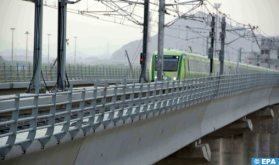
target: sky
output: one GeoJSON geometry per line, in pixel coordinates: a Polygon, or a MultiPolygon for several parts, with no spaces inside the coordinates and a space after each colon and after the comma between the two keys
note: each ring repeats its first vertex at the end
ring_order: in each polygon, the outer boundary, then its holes
{"type": "MultiPolygon", "coordinates": [[[[132,41],[142,39],[142,29],[138,26],[134,27],[130,27],[86,17],[79,15],[68,13],[67,20],[67,37],[69,40],[69,44],[67,47],[67,53],[73,52],[75,49],[74,37],[77,36],[77,51],[85,53],[89,55],[94,55],[103,58],[102,54],[108,52],[112,53],[126,44],[132,41]]],[[[27,30],[30,34],[28,37],[28,49],[33,50],[34,26],[34,4],[32,3],[20,0],[0,0],[0,51],[11,49],[12,33],[10,28],[15,28],[14,35],[14,48],[19,49],[26,49],[26,37],[25,33],[27,30]]],[[[233,19],[246,24],[250,23],[251,25],[259,26],[268,36],[279,35],[279,23],[278,19],[279,13],[279,0],[210,0],[211,3],[222,3],[220,10],[224,13],[229,14],[233,19]]],[[[57,48],[57,9],[46,7],[44,7],[43,19],[43,54],[47,54],[48,50],[48,38],[47,34],[51,34],[50,39],[50,56],[56,56],[57,48]]],[[[94,6],[89,9],[96,10],[101,10],[101,8],[97,6],[95,8],[96,1],[90,0],[83,0],[80,4],[68,5],[71,9],[87,10],[88,6],[94,6]]],[[[58,0],[45,0],[45,3],[52,4],[58,0]]],[[[157,19],[157,13],[153,11],[153,19],[157,19]]],[[[142,14],[139,10],[137,13],[140,15],[142,14]]],[[[166,3],[171,2],[170,0],[167,0],[166,3]]],[[[151,0],[156,2],[159,0],[151,0]]],[[[156,27],[153,29],[157,30],[156,27]]]]}

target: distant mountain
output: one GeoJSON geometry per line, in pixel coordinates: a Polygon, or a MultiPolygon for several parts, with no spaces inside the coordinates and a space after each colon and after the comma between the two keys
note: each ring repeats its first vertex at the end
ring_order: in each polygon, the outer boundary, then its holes
{"type": "MultiPolygon", "coordinates": [[[[13,58],[14,62],[19,63],[25,63],[26,59],[26,50],[20,49],[14,49],[13,56],[13,58]]],[[[3,60],[8,61],[12,61],[12,50],[10,49],[6,50],[0,52],[0,56],[4,57],[3,58],[3,60]]],[[[28,56],[27,58],[28,62],[32,62],[33,60],[33,52],[29,50],[28,51],[28,56]]]]}
{"type": "Polygon", "coordinates": [[[5,61],[1,55],[0,57],[0,63],[6,62],[5,61]]]}
{"type": "MultiPolygon", "coordinates": [[[[91,65],[104,64],[110,64],[110,56],[112,55],[108,54],[93,55],[89,55],[81,52],[76,52],[76,63],[78,64],[82,63],[83,64],[91,65]],[[98,58],[100,57],[104,57],[102,59],[98,58]]],[[[74,64],[74,63],[75,52],[71,52],[66,55],[67,57],[67,64],[74,64]]]]}
{"type": "MultiPolygon", "coordinates": [[[[110,59],[111,54],[92,55],[88,55],[82,52],[77,51],[76,54],[76,63],[78,64],[82,63],[83,64],[91,65],[104,64],[111,64],[110,59]],[[97,58],[99,57],[104,57],[101,59],[97,58]]],[[[14,58],[14,63],[25,64],[26,62],[26,50],[19,49],[15,49],[17,50],[14,50],[14,55],[13,60],[14,58]]],[[[2,62],[6,62],[10,63],[12,60],[12,51],[10,48],[9,50],[5,50],[0,52],[0,63],[2,62]]],[[[74,56],[75,52],[71,52],[71,53],[66,54],[66,63],[69,64],[74,64],[74,56]]],[[[33,62],[33,51],[28,50],[28,57],[27,61],[31,63],[33,62]]],[[[42,63],[46,63],[48,62],[48,58],[47,55],[43,54],[42,57],[42,63]]],[[[50,56],[50,63],[53,63],[56,58],[52,56],[50,56]]]]}
{"type": "MultiPolygon", "coordinates": [[[[202,36],[209,36],[209,31],[210,27],[203,22],[202,22],[181,19],[171,26],[165,28],[164,48],[169,49],[167,48],[172,48],[184,50],[190,52],[189,46],[191,47],[193,52],[204,55],[206,54],[206,39],[199,38],[202,36]],[[191,27],[190,29],[186,26],[191,27]],[[191,40],[186,41],[190,38],[191,40]],[[194,31],[198,33],[194,33],[194,31]]],[[[226,46],[225,58],[228,60],[237,61],[237,50],[241,47],[246,51],[251,51],[252,47],[251,41],[241,38],[237,36],[232,32],[226,32],[226,43],[230,43],[229,46],[226,46]],[[235,40],[235,42],[231,42],[235,40]]],[[[135,64],[139,64],[139,60],[140,54],[142,50],[142,45],[141,40],[136,40],[128,43],[118,50],[113,53],[110,60],[120,63],[121,62],[126,63],[127,60],[125,56],[125,50],[127,50],[130,58],[135,64]],[[139,46],[139,51],[136,52],[138,49],[139,46]]],[[[157,49],[157,39],[158,41],[157,35],[153,35],[155,36],[150,37],[151,41],[149,44],[149,54],[153,54],[157,49]]],[[[203,17],[209,21],[210,23],[211,19],[206,13],[198,12],[194,15],[197,17],[203,17]]],[[[254,43],[253,50],[255,51],[259,51],[259,48],[254,43]]],[[[227,23],[227,27],[234,28],[238,28],[240,27],[235,27],[227,23]]],[[[218,45],[217,50],[220,50],[220,44],[216,44],[218,45]]],[[[218,29],[217,33],[220,33],[220,29],[218,29]]]]}
{"type": "MultiPolygon", "coordinates": [[[[14,49],[13,56],[14,63],[25,64],[26,62],[26,50],[22,49],[14,49]]],[[[5,61],[10,62],[12,61],[12,50],[10,49],[6,50],[0,52],[0,56],[2,56],[5,61]]],[[[33,51],[29,50],[28,51],[27,61],[31,63],[33,62],[33,51]]],[[[47,55],[44,55],[43,53],[42,58],[42,63],[47,63],[48,59],[47,55]]],[[[54,60],[53,57],[50,57],[50,62],[54,60]]]]}

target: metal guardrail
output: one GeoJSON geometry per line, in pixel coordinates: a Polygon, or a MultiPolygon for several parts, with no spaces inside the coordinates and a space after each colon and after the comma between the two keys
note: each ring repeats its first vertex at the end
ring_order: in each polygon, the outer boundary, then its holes
{"type": "MultiPolygon", "coordinates": [[[[140,75],[140,67],[134,67],[133,72],[131,71],[129,67],[121,66],[96,65],[95,66],[85,65],[70,65],[70,64],[66,66],[66,72],[69,80],[78,80],[83,79],[81,80],[91,79],[89,80],[96,79],[139,79],[140,75]]],[[[31,80],[33,72],[33,66],[29,63],[27,67],[24,65],[17,64],[13,65],[7,65],[3,62],[0,66],[0,83],[13,82],[28,82],[31,80]]],[[[57,68],[53,66],[53,70],[51,65],[42,65],[42,71],[45,81],[55,81],[57,76],[57,68]]]]}
{"type": "Polygon", "coordinates": [[[123,83],[110,86],[106,82],[103,87],[99,87],[97,82],[94,83],[94,87],[88,88],[77,88],[75,89],[71,87],[69,91],[56,93],[42,94],[19,94],[11,96],[4,96],[0,97],[0,114],[5,114],[0,121],[0,126],[6,126],[8,129],[0,133],[0,153],[3,158],[9,152],[14,145],[20,145],[23,152],[25,152],[35,139],[38,139],[43,149],[49,141],[54,135],[59,143],[68,132],[74,139],[80,130],[85,135],[91,130],[95,131],[101,124],[105,128],[111,124],[115,125],[119,122],[125,123],[129,118],[133,121],[136,117],[140,120],[172,111],[210,100],[259,88],[279,86],[279,74],[275,73],[250,73],[252,74],[234,75],[214,76],[183,80],[184,81],[139,83],[128,84],[123,79],[123,83]],[[28,122],[28,125],[22,126],[23,122],[28,122]]]}

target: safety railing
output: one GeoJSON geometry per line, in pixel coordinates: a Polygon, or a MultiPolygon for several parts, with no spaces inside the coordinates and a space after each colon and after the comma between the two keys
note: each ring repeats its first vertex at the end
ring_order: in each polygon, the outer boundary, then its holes
{"type": "MultiPolygon", "coordinates": [[[[87,65],[83,65],[79,64],[75,65],[68,64],[66,67],[66,73],[69,80],[81,80],[104,79],[138,79],[140,76],[140,67],[134,67],[132,72],[129,67],[123,66],[96,65],[95,66],[87,65]]],[[[33,75],[33,66],[29,63],[27,66],[19,64],[9,65],[2,63],[0,66],[0,83],[13,82],[29,82],[33,75]]],[[[55,81],[57,76],[57,68],[50,65],[42,65],[42,75],[45,81],[55,81]]]]}
{"type": "Polygon", "coordinates": [[[279,73],[252,73],[250,74],[214,76],[183,80],[184,81],[161,82],[137,83],[127,84],[125,79],[120,83],[110,86],[106,83],[100,87],[97,80],[93,87],[83,88],[74,88],[70,87],[69,91],[56,93],[42,94],[19,94],[11,96],[4,96],[0,97],[0,153],[3,158],[9,152],[14,145],[20,145],[24,153],[35,139],[39,140],[43,149],[49,141],[51,137],[55,136],[58,142],[69,132],[74,139],[81,130],[83,135],[102,127],[107,128],[109,125],[116,126],[119,121],[123,125],[129,119],[133,122],[135,118],[142,120],[153,116],[166,114],[165,113],[217,98],[223,97],[259,88],[279,86],[279,73]]]}

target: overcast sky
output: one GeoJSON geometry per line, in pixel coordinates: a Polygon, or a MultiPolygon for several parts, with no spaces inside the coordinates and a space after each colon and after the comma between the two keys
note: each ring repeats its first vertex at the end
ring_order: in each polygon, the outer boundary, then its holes
{"type": "MultiPolygon", "coordinates": [[[[78,36],[77,43],[77,50],[90,55],[96,55],[106,53],[109,44],[109,50],[111,53],[131,41],[141,39],[142,35],[142,30],[138,28],[129,27],[113,23],[105,22],[103,21],[69,13],[68,15],[67,30],[67,38],[70,39],[70,43],[67,47],[67,53],[74,51],[74,36],[78,36]]],[[[14,35],[15,48],[20,49],[25,49],[26,45],[26,37],[25,32],[30,31],[28,48],[31,50],[33,49],[34,9],[34,4],[20,0],[0,0],[0,51],[8,49],[11,49],[11,40],[12,36],[10,28],[16,28],[14,35]]],[[[279,35],[279,23],[278,19],[279,13],[279,0],[210,0],[211,3],[222,3],[220,10],[225,13],[229,14],[233,19],[246,24],[250,23],[250,24],[258,26],[268,35],[279,35]]],[[[52,8],[44,7],[43,44],[43,54],[47,54],[48,39],[47,34],[51,34],[50,41],[50,48],[51,56],[55,56],[57,47],[57,10],[52,8]]],[[[69,5],[69,8],[78,9],[86,8],[88,2],[90,6],[94,5],[97,1],[89,0],[83,0],[82,4],[69,5]]],[[[46,0],[50,4],[58,0],[46,0]]],[[[98,7],[92,9],[99,10],[98,7]]],[[[156,14],[156,19],[158,14],[156,14]]]]}

